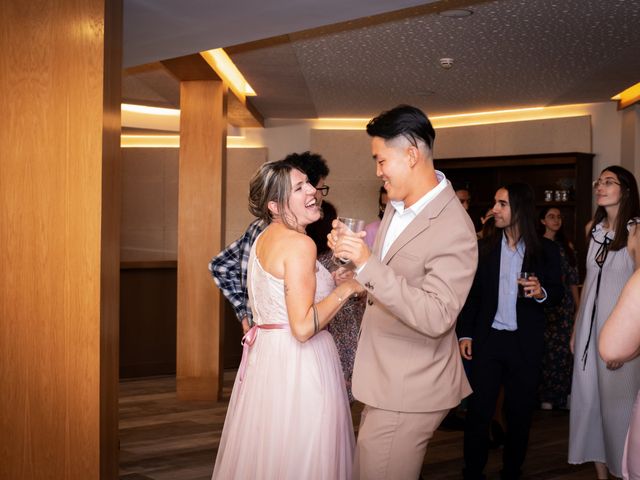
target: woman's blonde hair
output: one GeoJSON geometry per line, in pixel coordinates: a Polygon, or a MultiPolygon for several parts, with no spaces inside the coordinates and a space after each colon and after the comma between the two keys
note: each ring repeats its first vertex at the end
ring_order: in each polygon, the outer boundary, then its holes
{"type": "Polygon", "coordinates": [[[289,199],[291,192],[291,182],[290,173],[296,168],[290,163],[283,160],[279,160],[266,163],[260,166],[253,176],[250,181],[249,200],[249,210],[253,215],[262,220],[267,224],[270,224],[274,218],[273,214],[268,207],[269,202],[276,202],[279,216],[285,226],[289,228],[295,229],[297,225],[297,221],[295,217],[291,218],[286,213],[289,206],[289,199]]]}

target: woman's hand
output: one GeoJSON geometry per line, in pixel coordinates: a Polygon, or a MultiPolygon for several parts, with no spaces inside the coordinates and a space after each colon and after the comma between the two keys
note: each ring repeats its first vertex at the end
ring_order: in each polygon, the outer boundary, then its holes
{"type": "Polygon", "coordinates": [[[622,367],[624,363],[622,362],[612,361],[608,361],[610,362],[606,362],[606,365],[607,369],[612,370],[616,370],[622,367]]]}
{"type": "Polygon", "coordinates": [[[353,279],[355,274],[354,274],[353,270],[348,269],[343,267],[339,267],[338,269],[332,272],[332,276],[337,287],[347,280],[353,279]]]}

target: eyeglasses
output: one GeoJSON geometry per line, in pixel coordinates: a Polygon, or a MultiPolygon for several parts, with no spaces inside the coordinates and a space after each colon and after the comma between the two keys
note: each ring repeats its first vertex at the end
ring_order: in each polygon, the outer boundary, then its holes
{"type": "Polygon", "coordinates": [[[607,178],[603,180],[599,179],[593,182],[593,188],[596,189],[600,186],[607,187],[607,188],[612,186],[613,185],[621,185],[619,184],[621,183],[616,181],[611,178],[607,178]]]}
{"type": "Polygon", "coordinates": [[[328,195],[330,187],[327,185],[322,186],[324,187],[316,188],[317,191],[320,191],[322,196],[325,197],[328,195]]]}

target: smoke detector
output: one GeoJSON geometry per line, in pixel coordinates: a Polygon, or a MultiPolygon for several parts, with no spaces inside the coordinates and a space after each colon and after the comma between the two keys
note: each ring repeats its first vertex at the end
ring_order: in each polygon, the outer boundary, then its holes
{"type": "Polygon", "coordinates": [[[444,69],[447,70],[452,68],[454,63],[454,59],[452,58],[444,57],[446,58],[440,58],[439,61],[440,66],[444,69]]]}

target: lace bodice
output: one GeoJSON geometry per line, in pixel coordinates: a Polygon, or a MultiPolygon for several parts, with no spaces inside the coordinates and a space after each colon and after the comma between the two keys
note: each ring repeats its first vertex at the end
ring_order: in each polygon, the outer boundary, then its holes
{"type": "MultiPolygon", "coordinates": [[[[248,269],[248,288],[250,303],[253,314],[253,320],[255,324],[278,323],[288,323],[288,319],[284,294],[284,281],[272,275],[263,268],[256,254],[255,247],[257,242],[253,243],[250,255],[248,269]]],[[[329,294],[335,287],[333,279],[329,271],[316,260],[316,282],[315,303],[319,302],[329,294]]]]}

